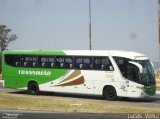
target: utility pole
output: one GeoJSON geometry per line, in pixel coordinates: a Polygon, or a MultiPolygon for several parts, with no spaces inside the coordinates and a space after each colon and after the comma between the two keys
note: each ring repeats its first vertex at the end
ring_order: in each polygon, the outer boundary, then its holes
{"type": "Polygon", "coordinates": [[[92,50],[92,41],[91,28],[91,1],[89,0],[89,49],[92,50]]]}

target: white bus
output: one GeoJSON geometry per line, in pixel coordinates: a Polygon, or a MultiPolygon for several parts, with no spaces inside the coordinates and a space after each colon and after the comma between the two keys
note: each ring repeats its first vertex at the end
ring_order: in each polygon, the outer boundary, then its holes
{"type": "Polygon", "coordinates": [[[105,99],[110,100],[114,100],[118,97],[126,97],[139,98],[154,95],[156,91],[156,86],[154,72],[152,65],[148,57],[142,54],[134,52],[122,51],[101,51],[91,50],[93,51],[85,50],[62,50],[56,51],[34,50],[29,51],[4,51],[2,55],[2,64],[4,84],[8,88],[19,89],[23,89],[27,90],[32,94],[38,94],[39,91],[64,92],[71,93],[89,94],[98,95],[103,95],[105,99]]]}

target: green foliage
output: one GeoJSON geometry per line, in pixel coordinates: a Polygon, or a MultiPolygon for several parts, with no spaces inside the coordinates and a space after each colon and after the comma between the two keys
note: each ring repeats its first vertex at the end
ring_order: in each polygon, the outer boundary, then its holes
{"type": "Polygon", "coordinates": [[[0,57],[0,74],[2,69],[1,66],[1,52],[5,50],[6,50],[7,47],[9,43],[15,40],[16,40],[17,37],[16,34],[12,34],[9,32],[13,31],[9,28],[8,29],[6,25],[0,25],[0,50],[1,48],[0,57]]]}
{"type": "Polygon", "coordinates": [[[7,50],[6,49],[9,43],[15,40],[16,40],[17,37],[16,34],[10,34],[11,30],[12,31],[9,27],[8,29],[6,25],[0,25],[0,45],[1,51],[7,50]]]}

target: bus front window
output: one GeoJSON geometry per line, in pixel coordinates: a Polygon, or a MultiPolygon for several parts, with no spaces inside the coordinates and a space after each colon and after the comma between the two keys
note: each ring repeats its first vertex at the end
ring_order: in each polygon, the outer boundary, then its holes
{"type": "Polygon", "coordinates": [[[149,60],[135,60],[135,62],[140,64],[143,68],[143,70],[141,74],[140,75],[140,83],[144,85],[148,85],[155,84],[155,77],[153,68],[149,60]]]}
{"type": "Polygon", "coordinates": [[[123,77],[134,82],[144,85],[150,85],[155,84],[155,80],[154,71],[151,64],[149,60],[133,60],[125,58],[119,57],[114,57],[115,62],[116,62],[123,77]],[[142,67],[142,71],[141,72],[139,68],[138,65],[142,67]]]}

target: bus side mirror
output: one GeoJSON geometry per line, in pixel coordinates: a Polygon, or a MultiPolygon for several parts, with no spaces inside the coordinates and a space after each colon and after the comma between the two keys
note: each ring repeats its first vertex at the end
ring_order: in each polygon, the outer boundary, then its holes
{"type": "Polygon", "coordinates": [[[143,73],[143,68],[140,64],[135,62],[129,61],[129,63],[134,65],[138,67],[140,73],[143,73]]]}

